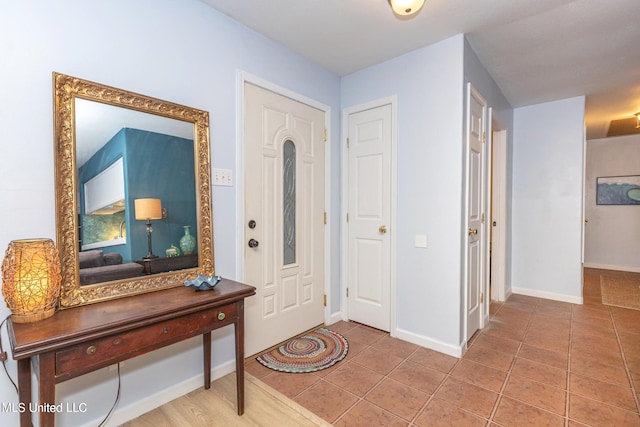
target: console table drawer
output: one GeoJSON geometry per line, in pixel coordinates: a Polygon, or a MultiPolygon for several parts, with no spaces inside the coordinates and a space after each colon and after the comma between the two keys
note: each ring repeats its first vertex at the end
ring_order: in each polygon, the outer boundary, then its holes
{"type": "Polygon", "coordinates": [[[126,332],[72,346],[56,352],[55,357],[56,377],[67,379],[147,352],[220,327],[232,324],[238,320],[238,310],[237,303],[227,305],[202,311],[166,321],[139,328],[126,332]]]}

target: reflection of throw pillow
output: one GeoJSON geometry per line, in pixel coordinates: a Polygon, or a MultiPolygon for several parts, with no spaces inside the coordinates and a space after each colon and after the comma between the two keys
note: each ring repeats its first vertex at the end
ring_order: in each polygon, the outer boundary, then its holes
{"type": "Polygon", "coordinates": [[[81,269],[84,268],[99,267],[104,265],[103,252],[102,250],[89,250],[91,251],[80,252],[78,256],[79,258],[79,264],[81,269]]]}
{"type": "Polygon", "coordinates": [[[118,253],[108,253],[104,255],[104,264],[107,265],[117,265],[122,264],[123,260],[122,254],[118,253]]]}

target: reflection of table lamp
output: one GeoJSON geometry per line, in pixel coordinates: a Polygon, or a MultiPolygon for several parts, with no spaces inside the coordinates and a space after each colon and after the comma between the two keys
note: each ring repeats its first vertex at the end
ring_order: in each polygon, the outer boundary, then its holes
{"type": "Polygon", "coordinates": [[[152,220],[162,219],[163,215],[161,203],[161,199],[147,198],[135,199],[134,203],[135,205],[135,216],[136,220],[146,220],[147,233],[148,237],[148,254],[142,259],[149,259],[158,258],[158,256],[152,253],[152,239],[151,235],[152,231],[152,220]]]}
{"type": "Polygon", "coordinates": [[[60,292],[61,275],[59,255],[54,242],[50,239],[26,239],[9,242],[2,265],[2,292],[6,303],[12,314],[12,322],[17,323],[27,323],[45,319],[54,315],[60,292]]]}

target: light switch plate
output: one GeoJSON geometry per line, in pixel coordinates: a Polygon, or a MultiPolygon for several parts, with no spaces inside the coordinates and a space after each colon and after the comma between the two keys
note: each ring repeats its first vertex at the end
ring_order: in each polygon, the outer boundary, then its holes
{"type": "Polygon", "coordinates": [[[233,184],[232,175],[232,171],[227,169],[223,169],[213,168],[213,186],[232,186],[233,184]]]}
{"type": "Polygon", "coordinates": [[[415,235],[415,247],[420,248],[426,248],[427,246],[427,236],[425,235],[415,235]]]}

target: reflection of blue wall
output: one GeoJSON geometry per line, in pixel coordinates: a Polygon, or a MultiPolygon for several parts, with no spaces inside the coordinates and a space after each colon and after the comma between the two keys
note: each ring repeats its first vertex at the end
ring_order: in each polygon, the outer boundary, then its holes
{"type": "Polygon", "coordinates": [[[168,213],[167,219],[153,221],[153,253],[164,257],[165,250],[173,244],[178,247],[179,239],[184,234],[183,225],[192,225],[192,235],[196,227],[196,210],[194,158],[194,146],[192,140],[129,128],[123,128],[79,170],[80,199],[81,213],[84,214],[84,183],[113,163],[119,157],[123,157],[125,188],[125,213],[127,244],[105,248],[105,252],[120,252],[126,262],[142,258],[148,251],[146,228],[146,222],[135,220],[134,200],[138,198],[159,198],[168,213]]]}
{"type": "Polygon", "coordinates": [[[180,237],[184,234],[183,225],[189,225],[195,230],[196,222],[196,209],[194,161],[194,145],[192,140],[133,129],[126,129],[126,157],[129,164],[127,181],[127,206],[132,207],[126,211],[131,225],[129,236],[133,236],[131,249],[132,259],[138,259],[147,254],[146,221],[135,221],[134,200],[138,198],[159,198],[168,213],[167,218],[153,221],[153,231],[152,238],[154,255],[165,256],[165,250],[173,244],[177,247],[180,237]]]}

